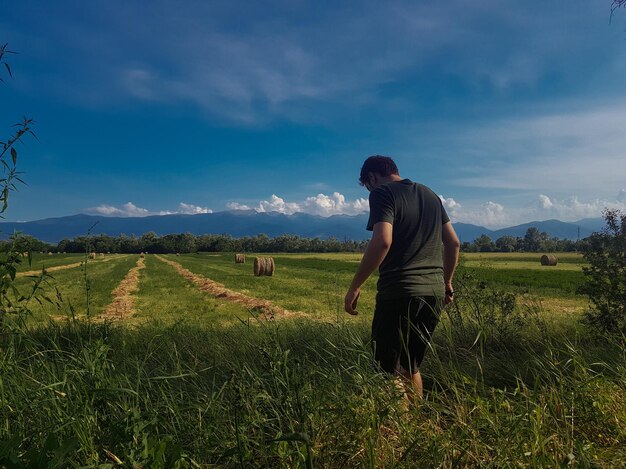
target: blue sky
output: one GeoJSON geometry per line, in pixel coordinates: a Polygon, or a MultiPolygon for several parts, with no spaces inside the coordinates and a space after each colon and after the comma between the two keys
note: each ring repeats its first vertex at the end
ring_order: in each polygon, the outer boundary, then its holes
{"type": "Polygon", "coordinates": [[[29,220],[80,213],[135,216],[163,213],[196,213],[241,208],[326,215],[367,211],[367,192],[356,183],[363,159],[373,153],[394,156],[402,175],[429,186],[442,197],[453,220],[495,227],[551,218],[570,220],[600,216],[604,206],[626,209],[626,93],[626,10],[618,10],[610,22],[610,0],[559,2],[555,1],[345,2],[308,2],[296,0],[260,2],[216,1],[20,1],[2,5],[0,41],[19,53],[10,57],[14,78],[1,85],[0,135],[5,136],[24,113],[36,120],[37,139],[20,146],[20,168],[27,183],[12,198],[6,220],[29,220]]]}

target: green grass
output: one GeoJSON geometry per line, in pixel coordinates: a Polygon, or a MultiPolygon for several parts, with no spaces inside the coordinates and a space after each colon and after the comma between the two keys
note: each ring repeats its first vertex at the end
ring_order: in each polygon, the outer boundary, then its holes
{"type": "MultiPolygon", "coordinates": [[[[113,467],[477,467],[562,467],[571,453],[579,467],[620,467],[626,462],[626,344],[622,338],[593,335],[578,325],[578,314],[553,315],[532,306],[514,306],[508,293],[531,290],[559,305],[572,300],[577,271],[477,267],[464,267],[459,274],[459,297],[443,315],[422,367],[427,399],[408,411],[395,383],[372,366],[369,333],[376,279],[368,281],[361,306],[362,314],[355,318],[342,313],[342,297],[361,257],[357,255],[273,254],[277,267],[275,277],[253,277],[251,254],[246,265],[236,265],[232,254],[167,256],[192,271],[249,295],[270,300],[288,309],[307,311],[308,318],[260,321],[239,305],[200,292],[170,266],[149,255],[140,276],[135,315],[130,321],[103,324],[41,321],[47,314],[59,314],[46,305],[26,328],[0,330],[0,467],[113,467]]],[[[88,266],[94,310],[109,303],[112,291],[137,260],[136,255],[88,266]]],[[[70,269],[53,273],[64,295],[84,314],[82,269],[70,269]]]]}
{"type": "Polygon", "coordinates": [[[530,293],[542,296],[557,297],[571,297],[576,294],[576,290],[582,283],[584,278],[582,272],[569,270],[536,270],[532,269],[508,268],[476,267],[464,266],[459,268],[459,275],[468,274],[477,279],[499,287],[511,289],[519,293],[530,293]]]}
{"type": "MultiPolygon", "coordinates": [[[[44,301],[40,304],[32,301],[29,306],[33,313],[30,319],[34,321],[44,321],[51,316],[57,317],[70,315],[70,307],[74,308],[78,316],[84,316],[86,312],[87,300],[84,271],[81,267],[51,272],[50,277],[43,286],[45,295],[52,299],[52,303],[44,301]],[[57,295],[57,289],[60,295],[61,303],[57,295]],[[60,308],[56,305],[60,303],[60,308]]],[[[138,255],[124,255],[104,262],[100,260],[89,261],[87,265],[91,316],[97,316],[113,300],[112,292],[127,273],[137,263],[138,255]]],[[[19,277],[16,282],[17,287],[22,291],[26,291],[33,281],[27,277],[19,277]]]]}
{"type": "MultiPolygon", "coordinates": [[[[267,254],[275,258],[276,270],[274,277],[253,277],[252,264],[255,254],[247,254],[247,264],[235,264],[231,253],[215,254],[197,254],[177,256],[169,255],[169,259],[178,262],[191,271],[221,283],[231,289],[256,297],[268,299],[287,309],[303,311],[316,318],[343,315],[343,297],[358,265],[360,254],[267,254]]],[[[580,256],[576,254],[567,256],[572,262],[567,267],[547,268],[525,268],[526,259],[523,255],[497,253],[488,257],[500,259],[501,264],[519,263],[514,268],[481,264],[473,265],[465,258],[456,278],[459,285],[466,275],[491,287],[512,291],[519,295],[529,295],[540,298],[558,299],[585,307],[585,298],[576,295],[576,290],[583,280],[582,270],[573,261],[580,262],[580,256]]],[[[377,278],[374,274],[363,287],[359,307],[359,312],[369,318],[373,311],[377,278]]]]}
{"type": "MultiPolygon", "coordinates": [[[[22,262],[18,265],[17,270],[19,272],[34,271],[41,271],[42,268],[47,267],[54,267],[85,261],[85,254],[57,254],[49,256],[48,254],[33,253],[31,259],[31,263],[29,264],[28,258],[22,258],[22,262]]],[[[6,257],[5,253],[0,255],[6,257]]]]}
{"type": "MultiPolygon", "coordinates": [[[[254,277],[253,272],[253,264],[254,254],[247,254],[247,262],[243,264],[235,264],[233,255],[229,253],[174,256],[165,256],[169,259],[179,263],[191,271],[223,284],[228,288],[255,297],[267,299],[286,309],[305,312],[314,317],[335,317],[343,314],[343,298],[357,266],[355,255],[349,255],[349,261],[345,261],[340,256],[334,255],[328,258],[323,254],[317,256],[292,254],[269,254],[275,259],[276,269],[273,277],[254,277]]],[[[366,314],[371,314],[374,305],[375,293],[375,278],[371,278],[364,286],[359,310],[366,314]]]]}
{"type": "Polygon", "coordinates": [[[444,320],[423,366],[427,398],[419,407],[405,411],[395,383],[372,368],[367,325],[352,321],[326,323],[302,320],[225,326],[150,323],[131,328],[120,325],[54,325],[5,338],[0,369],[0,455],[25,464],[37,458],[41,466],[81,467],[114,462],[113,455],[129,467],[174,467],[175,463],[198,467],[453,467],[559,467],[571,453],[581,467],[616,467],[626,461],[622,440],[626,437],[624,344],[541,333],[529,322],[498,337],[491,328],[467,321],[461,329],[444,320]],[[474,337],[484,332],[477,344],[474,337]]]}
{"type": "MultiPolygon", "coordinates": [[[[463,253],[461,255],[464,260],[468,262],[479,262],[484,261],[497,265],[501,263],[529,263],[540,268],[540,258],[545,253],[463,253]]],[[[559,264],[573,264],[581,266],[587,265],[582,255],[578,253],[551,253],[557,257],[559,264]]]]}
{"type": "Polygon", "coordinates": [[[132,320],[143,322],[148,320],[161,322],[165,325],[171,325],[181,321],[190,324],[200,325],[217,321],[221,323],[236,321],[240,319],[247,320],[250,316],[248,309],[238,304],[213,298],[209,295],[198,290],[193,284],[177,274],[174,268],[158,260],[150,255],[146,257],[146,268],[142,271],[136,305],[137,313],[132,320]]]}

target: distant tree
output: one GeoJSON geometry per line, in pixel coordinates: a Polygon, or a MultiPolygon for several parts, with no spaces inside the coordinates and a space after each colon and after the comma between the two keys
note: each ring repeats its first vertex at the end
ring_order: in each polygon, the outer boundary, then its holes
{"type": "Polygon", "coordinates": [[[476,252],[476,246],[473,242],[471,243],[466,241],[462,243],[461,247],[461,251],[466,252],[476,252]]]}
{"type": "Polygon", "coordinates": [[[495,250],[495,246],[491,239],[488,235],[484,234],[475,239],[474,243],[478,252],[492,252],[495,250]]]}
{"type": "Polygon", "coordinates": [[[501,252],[513,252],[516,250],[518,242],[518,238],[509,235],[505,235],[497,239],[495,243],[496,249],[501,252]]]}
{"type": "Polygon", "coordinates": [[[529,227],[524,237],[523,246],[525,251],[530,252],[536,252],[540,251],[542,239],[541,233],[539,231],[536,227],[529,227]]]}
{"type": "Polygon", "coordinates": [[[30,252],[38,252],[43,251],[47,252],[50,250],[51,246],[37,239],[32,236],[18,233],[11,236],[9,242],[13,245],[9,247],[19,253],[30,252]]]}
{"type": "Polygon", "coordinates": [[[588,296],[592,304],[590,310],[585,314],[584,322],[605,332],[626,334],[626,215],[617,210],[607,210],[603,213],[606,223],[605,231],[592,234],[587,240],[582,249],[583,254],[590,266],[582,269],[586,280],[578,291],[588,296]]]}

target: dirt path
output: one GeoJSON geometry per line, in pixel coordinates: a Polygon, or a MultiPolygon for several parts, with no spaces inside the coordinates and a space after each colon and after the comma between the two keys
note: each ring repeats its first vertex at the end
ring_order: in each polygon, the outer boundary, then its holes
{"type": "Polygon", "coordinates": [[[230,290],[223,285],[200,275],[198,275],[184,268],[181,264],[164,258],[158,255],[154,255],[157,259],[168,264],[176,269],[179,274],[196,285],[199,290],[210,294],[217,298],[237,303],[249,308],[259,311],[265,319],[282,318],[300,316],[305,316],[306,313],[298,311],[291,311],[275,305],[270,301],[248,296],[244,294],[230,290]]]}
{"type": "Polygon", "coordinates": [[[137,262],[136,266],[130,269],[128,273],[113,292],[114,299],[105,309],[98,319],[103,320],[118,320],[127,318],[135,314],[134,306],[136,298],[134,294],[138,291],[139,279],[139,271],[145,267],[145,259],[141,256],[137,262]]]}
{"type": "MultiPolygon", "coordinates": [[[[45,268],[45,272],[49,273],[55,271],[69,269],[78,267],[82,266],[84,261],[81,262],[63,265],[50,267],[45,268]]],[[[17,273],[16,276],[19,277],[33,275],[37,275],[41,274],[41,269],[39,270],[35,270],[17,273]]],[[[107,258],[96,259],[98,260],[91,259],[89,262],[108,262],[119,257],[105,257],[107,258]]]]}

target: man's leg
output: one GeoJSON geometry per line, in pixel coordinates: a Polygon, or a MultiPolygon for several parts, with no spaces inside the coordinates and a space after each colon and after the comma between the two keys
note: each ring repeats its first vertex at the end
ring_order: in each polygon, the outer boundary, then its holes
{"type": "Polygon", "coordinates": [[[414,404],[423,398],[423,385],[421,375],[418,369],[412,372],[404,369],[398,361],[396,368],[396,374],[401,377],[403,386],[408,400],[414,404]]]}
{"type": "Polygon", "coordinates": [[[423,383],[419,368],[429,344],[433,332],[438,322],[439,310],[437,297],[415,297],[409,303],[407,315],[402,317],[401,335],[403,346],[403,351],[396,364],[395,371],[404,382],[406,391],[411,402],[415,403],[423,398],[423,383]]]}

